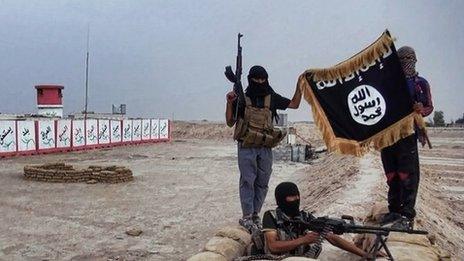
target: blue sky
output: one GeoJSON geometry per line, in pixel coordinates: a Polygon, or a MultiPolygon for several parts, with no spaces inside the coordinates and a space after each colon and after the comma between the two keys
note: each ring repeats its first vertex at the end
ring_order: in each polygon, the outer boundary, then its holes
{"type": "MultiPolygon", "coordinates": [[[[82,110],[84,102],[84,80],[87,25],[90,25],[90,88],[89,111],[110,112],[112,103],[126,103],[129,115],[134,116],[172,117],[176,119],[193,120],[197,119],[222,120],[224,113],[225,93],[232,88],[223,75],[224,65],[234,64],[237,32],[243,32],[244,75],[253,64],[261,64],[268,70],[271,84],[276,91],[287,97],[292,97],[298,75],[306,69],[313,67],[328,67],[345,59],[374,41],[387,27],[397,39],[396,46],[409,45],[415,47],[419,61],[416,68],[431,84],[436,110],[444,110],[447,120],[461,117],[463,112],[464,77],[460,70],[464,67],[464,18],[460,13],[464,8],[464,1],[201,1],[46,1],[0,0],[0,91],[0,113],[23,113],[36,111],[34,85],[42,83],[56,83],[65,85],[64,96],[65,114],[82,110]]],[[[310,106],[304,104],[298,111],[289,111],[289,120],[311,120],[310,106]]]]}

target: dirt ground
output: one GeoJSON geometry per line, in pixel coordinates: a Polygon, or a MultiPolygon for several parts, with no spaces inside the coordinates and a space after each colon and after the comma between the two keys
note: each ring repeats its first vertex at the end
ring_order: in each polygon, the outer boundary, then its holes
{"type": "Polygon", "coordinates": [[[464,129],[451,129],[438,128],[429,130],[433,149],[420,149],[421,179],[418,203],[419,210],[418,214],[422,219],[424,228],[433,232],[437,237],[437,243],[443,248],[450,252],[456,260],[462,260],[464,253],[464,129]]]}
{"type": "MultiPolygon", "coordinates": [[[[43,155],[0,160],[0,260],[183,260],[198,252],[219,227],[236,223],[241,214],[238,196],[238,169],[236,161],[236,146],[229,138],[232,131],[220,123],[195,123],[175,122],[173,134],[176,138],[174,142],[149,145],[133,146],[56,155],[43,155]],[[133,169],[135,181],[119,184],[61,184],[26,181],[22,177],[22,169],[25,164],[35,164],[61,161],[79,166],[96,165],[123,165],[133,169]],[[124,233],[131,228],[139,228],[144,232],[136,238],[124,233]]],[[[359,221],[374,202],[385,199],[386,189],[378,153],[372,152],[362,158],[329,154],[322,154],[310,164],[283,162],[275,162],[268,195],[264,209],[274,207],[273,190],[280,181],[289,180],[298,183],[302,192],[302,204],[306,210],[316,211],[315,215],[330,215],[353,214],[359,221]]],[[[433,150],[421,149],[422,178],[418,205],[420,228],[426,228],[437,235],[437,243],[452,253],[456,260],[463,255],[464,243],[463,217],[464,203],[464,129],[444,130],[436,129],[429,132],[435,146],[433,150]]],[[[299,134],[317,147],[323,144],[313,124],[299,123],[297,127],[299,134]]],[[[328,246],[321,256],[321,260],[341,259],[345,260],[356,259],[328,246]]]]}

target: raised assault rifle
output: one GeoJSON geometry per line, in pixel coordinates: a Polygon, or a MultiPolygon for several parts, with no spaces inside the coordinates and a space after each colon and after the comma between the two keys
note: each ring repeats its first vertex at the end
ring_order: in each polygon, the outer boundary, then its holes
{"type": "Polygon", "coordinates": [[[242,71],[242,48],[240,42],[240,38],[244,36],[242,34],[238,33],[238,38],[236,63],[236,67],[235,74],[232,70],[232,66],[226,66],[225,68],[225,72],[224,72],[227,79],[233,83],[234,83],[234,85],[233,89],[238,98],[238,100],[236,108],[234,115],[234,120],[237,120],[238,114],[238,109],[239,107],[244,106],[245,100],[245,98],[241,81],[242,71]]]}
{"type": "Polygon", "coordinates": [[[389,260],[394,260],[394,259],[386,244],[387,238],[390,232],[396,232],[412,234],[420,234],[425,235],[429,233],[427,231],[407,229],[402,229],[387,227],[355,225],[353,217],[344,214],[340,219],[336,218],[322,217],[316,218],[309,221],[298,220],[287,220],[302,227],[301,228],[320,233],[322,237],[331,232],[338,235],[346,233],[367,234],[373,234],[377,236],[374,244],[368,253],[374,261],[379,251],[383,248],[388,256],[389,260]]]}

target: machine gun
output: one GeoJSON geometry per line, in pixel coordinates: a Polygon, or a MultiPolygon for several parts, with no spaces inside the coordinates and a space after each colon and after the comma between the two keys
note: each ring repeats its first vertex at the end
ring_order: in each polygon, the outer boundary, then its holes
{"type": "Polygon", "coordinates": [[[238,98],[236,109],[234,115],[234,120],[237,120],[238,116],[238,110],[239,106],[244,106],[245,100],[245,98],[241,81],[242,71],[242,48],[240,42],[240,38],[244,36],[238,32],[238,38],[236,63],[236,67],[235,74],[232,70],[232,66],[227,66],[225,67],[225,71],[224,73],[227,79],[234,84],[234,85],[233,89],[238,98]]]}
{"type": "Polygon", "coordinates": [[[346,233],[367,234],[372,234],[376,235],[375,243],[369,251],[371,258],[375,259],[379,251],[383,248],[388,256],[389,260],[394,260],[394,259],[386,244],[387,238],[390,232],[396,232],[412,234],[420,234],[425,235],[429,233],[427,231],[407,229],[402,229],[387,227],[356,225],[352,216],[344,215],[340,219],[336,218],[330,218],[326,216],[312,219],[308,221],[298,219],[286,220],[297,225],[304,229],[320,233],[320,242],[321,244],[324,236],[331,232],[338,235],[346,233]]]}

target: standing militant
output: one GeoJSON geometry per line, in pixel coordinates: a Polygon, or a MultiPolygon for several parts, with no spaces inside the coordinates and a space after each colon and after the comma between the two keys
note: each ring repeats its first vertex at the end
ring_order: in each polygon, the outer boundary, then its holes
{"type": "Polygon", "coordinates": [[[298,86],[291,100],[280,95],[274,91],[269,84],[267,71],[261,66],[256,65],[251,68],[248,75],[248,86],[244,93],[241,82],[242,64],[240,38],[244,35],[238,34],[238,51],[235,75],[230,66],[226,67],[226,76],[234,85],[234,90],[226,94],[226,111],[225,115],[227,124],[230,128],[235,125],[234,138],[238,143],[238,164],[240,172],[239,192],[243,217],[238,222],[249,230],[262,227],[259,215],[266,196],[273,163],[272,152],[272,147],[276,146],[285,136],[285,132],[273,127],[273,118],[277,119],[277,110],[284,110],[288,108],[298,109],[301,99],[301,93],[298,86]]]}
{"type": "MultiPolygon", "coordinates": [[[[427,136],[416,128],[416,133],[410,133],[410,135],[381,150],[381,157],[389,189],[388,194],[389,214],[384,217],[383,224],[394,222],[393,226],[403,228],[412,228],[416,214],[415,205],[419,184],[420,173],[417,140],[424,146],[427,141],[430,147],[427,136]]],[[[417,61],[415,52],[412,47],[404,46],[398,49],[398,56],[406,78],[408,89],[414,105],[414,109],[424,117],[430,115],[433,110],[433,104],[430,90],[430,86],[426,80],[418,75],[415,66],[417,61]]]]}

